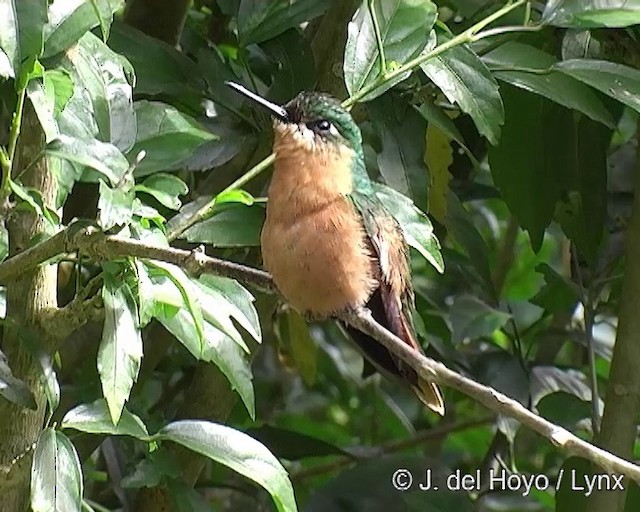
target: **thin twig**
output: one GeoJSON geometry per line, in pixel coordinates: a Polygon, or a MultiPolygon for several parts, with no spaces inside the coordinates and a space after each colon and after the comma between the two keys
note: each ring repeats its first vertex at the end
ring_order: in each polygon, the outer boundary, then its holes
{"type": "Polygon", "coordinates": [[[377,46],[380,60],[380,74],[383,79],[387,72],[387,65],[384,51],[384,47],[381,35],[379,22],[376,15],[375,10],[375,0],[368,0],[368,9],[372,22],[376,39],[377,46]]]}

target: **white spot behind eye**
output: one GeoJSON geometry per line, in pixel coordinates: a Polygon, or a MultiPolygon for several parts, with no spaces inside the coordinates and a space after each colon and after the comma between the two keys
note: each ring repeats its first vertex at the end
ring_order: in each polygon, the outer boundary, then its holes
{"type": "Polygon", "coordinates": [[[338,130],[337,129],[333,123],[331,123],[330,126],[330,131],[329,129],[330,134],[334,136],[338,136],[339,134],[338,130]]]}

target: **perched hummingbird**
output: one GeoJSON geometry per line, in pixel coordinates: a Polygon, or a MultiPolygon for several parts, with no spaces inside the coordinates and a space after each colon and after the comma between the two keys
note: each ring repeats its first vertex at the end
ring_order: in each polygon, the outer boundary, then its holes
{"type": "MultiPolygon", "coordinates": [[[[276,105],[237,84],[228,82],[235,90],[268,109],[274,118],[274,171],[269,188],[265,222],[261,235],[261,244],[264,266],[271,274],[278,290],[292,307],[308,318],[325,319],[346,311],[365,306],[371,310],[374,319],[421,354],[423,350],[417,341],[411,318],[413,298],[407,247],[400,226],[376,196],[365,166],[361,132],[351,116],[336,99],[323,93],[303,92],[283,106],[276,105]]],[[[439,386],[419,377],[415,371],[374,339],[354,328],[346,328],[366,357],[381,373],[399,377],[410,385],[422,402],[439,414],[444,414],[444,404],[439,386]]]]}

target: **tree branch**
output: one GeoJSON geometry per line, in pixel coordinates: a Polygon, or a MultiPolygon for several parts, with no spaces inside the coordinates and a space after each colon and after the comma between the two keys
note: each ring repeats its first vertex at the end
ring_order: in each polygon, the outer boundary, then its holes
{"type": "MultiPolygon", "coordinates": [[[[364,309],[337,315],[339,319],[368,334],[406,362],[423,377],[457,390],[479,402],[495,412],[515,418],[527,427],[550,440],[553,444],[572,454],[588,459],[607,471],[624,474],[640,482],[640,467],[593,445],[528,410],[516,401],[491,388],[478,383],[415,351],[373,320],[369,311],[364,309]]],[[[65,230],[61,234],[66,251],[77,250],[96,259],[115,259],[127,257],[136,257],[160,260],[177,265],[195,277],[203,273],[211,273],[235,279],[243,283],[273,293],[277,291],[268,273],[249,267],[207,256],[200,249],[190,251],[168,247],[151,246],[142,241],[103,234],[97,228],[90,226],[81,229],[65,230]]],[[[0,264],[0,283],[7,279],[7,268],[24,272],[38,263],[55,256],[54,252],[60,247],[60,240],[54,237],[0,264]]]]}
{"type": "Polygon", "coordinates": [[[640,466],[616,456],[581,439],[562,427],[554,424],[530,411],[514,400],[491,388],[478,383],[415,351],[375,321],[368,310],[356,310],[340,316],[342,320],[372,337],[406,362],[424,378],[457,390],[477,401],[495,412],[509,416],[551,441],[554,445],[563,449],[570,454],[579,456],[591,461],[608,472],[624,474],[640,483],[640,466]]]}

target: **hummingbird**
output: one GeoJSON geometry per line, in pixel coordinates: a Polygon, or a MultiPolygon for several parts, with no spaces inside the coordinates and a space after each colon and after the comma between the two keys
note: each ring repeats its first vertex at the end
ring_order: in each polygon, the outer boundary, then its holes
{"type": "MultiPolygon", "coordinates": [[[[411,314],[413,299],[408,250],[400,225],[377,197],[366,169],[360,129],[349,113],[336,98],[321,92],[302,92],[283,106],[277,105],[233,82],[226,82],[230,87],[268,110],[273,118],[275,160],[273,173],[267,195],[266,219],[261,234],[261,248],[264,267],[271,274],[276,287],[288,304],[307,319],[322,320],[367,306],[375,320],[420,354],[424,353],[416,337],[411,314]]],[[[444,402],[438,385],[419,376],[416,371],[374,339],[350,326],[344,326],[369,363],[364,373],[372,373],[372,368],[391,378],[399,378],[410,386],[425,406],[444,416],[444,402]]]]}

